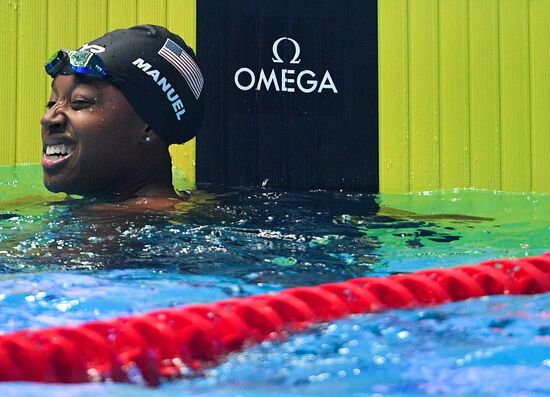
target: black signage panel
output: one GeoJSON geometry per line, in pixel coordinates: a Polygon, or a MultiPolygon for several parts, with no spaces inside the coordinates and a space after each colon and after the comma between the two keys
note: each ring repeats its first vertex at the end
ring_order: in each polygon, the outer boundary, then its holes
{"type": "Polygon", "coordinates": [[[376,0],[197,0],[197,53],[205,78],[206,113],[202,131],[197,140],[197,182],[234,185],[259,185],[267,180],[268,186],[290,189],[337,189],[378,192],[378,93],[377,70],[377,19],[376,0]]]}

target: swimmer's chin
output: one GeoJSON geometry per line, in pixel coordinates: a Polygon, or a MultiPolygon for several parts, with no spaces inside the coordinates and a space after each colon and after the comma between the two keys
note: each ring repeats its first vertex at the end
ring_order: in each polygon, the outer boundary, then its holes
{"type": "Polygon", "coordinates": [[[83,195],[68,184],[59,181],[55,181],[53,177],[49,176],[45,173],[44,175],[43,182],[45,188],[52,193],[64,193],[68,195],[83,195]]]}
{"type": "Polygon", "coordinates": [[[65,193],[64,189],[62,187],[58,186],[54,183],[52,183],[46,180],[46,178],[44,178],[43,183],[45,188],[49,191],[53,193],[65,193]]]}

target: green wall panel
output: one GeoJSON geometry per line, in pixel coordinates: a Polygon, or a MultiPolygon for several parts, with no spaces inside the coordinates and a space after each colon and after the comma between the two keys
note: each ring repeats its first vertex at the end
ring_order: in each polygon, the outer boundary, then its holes
{"type": "Polygon", "coordinates": [[[501,189],[500,176],[500,109],[499,86],[499,42],[498,19],[498,0],[478,0],[469,2],[469,67],[470,79],[470,115],[471,155],[469,164],[471,172],[471,185],[483,189],[501,189]]]}
{"type": "Polygon", "coordinates": [[[380,137],[380,172],[383,177],[380,180],[380,190],[385,191],[396,192],[409,190],[409,108],[408,27],[408,0],[386,0],[378,3],[378,12],[379,34],[378,38],[379,60],[379,130],[384,132],[380,137]]]}
{"type": "Polygon", "coordinates": [[[550,47],[550,0],[410,0],[406,3],[379,1],[380,103],[380,185],[383,192],[417,191],[460,187],[512,191],[550,191],[550,157],[545,153],[550,145],[550,58],[547,54],[550,47]],[[401,45],[403,28],[408,30],[408,46],[401,45]],[[399,100],[404,92],[408,92],[409,101],[399,100]],[[400,123],[406,113],[408,117],[407,126],[400,123]]]}
{"type": "Polygon", "coordinates": [[[136,25],[137,23],[137,0],[118,1],[108,0],[107,19],[107,29],[108,31],[116,29],[125,28],[136,25]]]}
{"type": "Polygon", "coordinates": [[[501,154],[502,158],[501,167],[501,186],[503,190],[512,191],[531,191],[531,153],[530,120],[530,84],[529,61],[529,13],[528,0],[500,0],[499,19],[500,66],[501,130],[501,154]]]}
{"type": "Polygon", "coordinates": [[[47,57],[47,41],[45,32],[47,31],[47,3],[41,0],[27,0],[18,2],[17,68],[17,86],[16,90],[17,122],[17,134],[15,148],[15,162],[20,163],[31,163],[39,161],[41,151],[39,118],[44,110],[47,95],[43,65],[47,57]]]}
{"type": "Polygon", "coordinates": [[[440,88],[439,92],[440,132],[440,187],[446,189],[453,188],[457,186],[470,186],[470,172],[469,161],[470,155],[469,82],[468,45],[468,0],[441,0],[439,7],[439,70],[440,88]]]}
{"type": "Polygon", "coordinates": [[[0,118],[4,129],[0,135],[0,164],[15,164],[15,149],[17,124],[16,120],[17,108],[17,49],[17,32],[18,28],[17,13],[17,3],[13,1],[9,3],[4,1],[0,5],[0,49],[2,56],[0,56],[0,118]]]}
{"type": "Polygon", "coordinates": [[[439,96],[438,5],[438,0],[410,0],[408,5],[409,11],[409,50],[408,55],[409,67],[410,157],[409,163],[410,171],[410,189],[414,191],[435,189],[440,187],[439,124],[439,96]]]}
{"type": "Polygon", "coordinates": [[[137,24],[154,24],[164,26],[166,26],[166,19],[167,15],[166,10],[166,0],[137,0],[137,24]]]}
{"type": "Polygon", "coordinates": [[[550,64],[549,60],[550,38],[550,0],[530,0],[529,5],[529,24],[530,28],[529,35],[530,72],[531,82],[530,87],[531,145],[532,167],[532,189],[536,191],[543,191],[550,192],[550,155],[548,154],[550,146],[550,64]]]}
{"type": "Polygon", "coordinates": [[[107,0],[92,0],[94,1],[79,0],[77,3],[77,42],[79,46],[100,36],[107,31],[107,0]]]}

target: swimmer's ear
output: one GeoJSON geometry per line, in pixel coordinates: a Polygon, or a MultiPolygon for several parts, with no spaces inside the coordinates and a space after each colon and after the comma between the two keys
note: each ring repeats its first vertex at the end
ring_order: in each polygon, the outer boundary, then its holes
{"type": "Polygon", "coordinates": [[[147,124],[143,130],[143,132],[141,138],[141,142],[145,144],[149,145],[153,143],[158,139],[158,135],[154,130],[153,128],[148,125],[147,124]]]}

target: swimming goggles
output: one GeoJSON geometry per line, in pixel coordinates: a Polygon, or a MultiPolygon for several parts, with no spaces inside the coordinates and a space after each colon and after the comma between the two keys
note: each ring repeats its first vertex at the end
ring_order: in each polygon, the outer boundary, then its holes
{"type": "Polygon", "coordinates": [[[45,66],[45,70],[50,76],[54,77],[66,67],[68,67],[72,72],[90,77],[103,78],[108,75],[106,68],[100,57],[93,53],[85,50],[71,51],[62,48],[61,50],[51,56],[45,66]]]}

